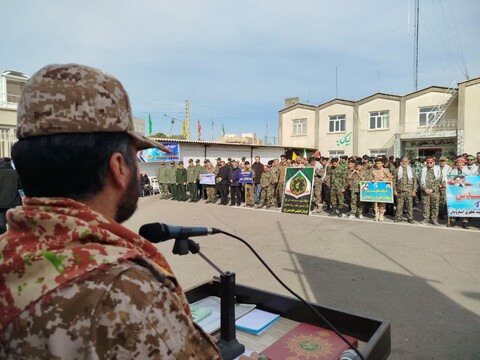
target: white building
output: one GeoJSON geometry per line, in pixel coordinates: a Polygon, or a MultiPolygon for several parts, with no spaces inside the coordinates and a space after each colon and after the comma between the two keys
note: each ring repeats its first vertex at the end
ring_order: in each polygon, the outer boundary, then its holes
{"type": "Polygon", "coordinates": [[[442,155],[452,156],[466,152],[474,154],[480,150],[480,78],[474,78],[449,88],[433,86],[403,96],[378,93],[356,101],[337,99],[315,106],[300,103],[297,98],[286,99],[286,107],[279,111],[279,143],[284,146],[316,148],[325,156],[354,155],[393,155],[397,157],[404,155],[411,157],[433,155],[438,157],[442,155]]]}

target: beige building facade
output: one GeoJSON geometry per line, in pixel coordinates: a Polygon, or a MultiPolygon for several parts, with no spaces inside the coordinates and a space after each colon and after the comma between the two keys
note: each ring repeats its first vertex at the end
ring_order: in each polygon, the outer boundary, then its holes
{"type": "Polygon", "coordinates": [[[316,148],[325,156],[334,157],[344,155],[372,156],[383,155],[399,157],[405,155],[412,157],[423,157],[431,155],[438,157],[442,155],[452,156],[466,152],[474,154],[480,150],[480,78],[476,78],[458,84],[449,88],[434,86],[402,96],[389,94],[378,93],[357,101],[336,99],[317,106],[286,102],[286,108],[279,111],[279,143],[284,146],[316,148]]]}
{"type": "Polygon", "coordinates": [[[16,140],[17,106],[23,88],[28,79],[28,76],[18,71],[6,70],[0,74],[0,157],[11,157],[11,148],[16,140]]]}

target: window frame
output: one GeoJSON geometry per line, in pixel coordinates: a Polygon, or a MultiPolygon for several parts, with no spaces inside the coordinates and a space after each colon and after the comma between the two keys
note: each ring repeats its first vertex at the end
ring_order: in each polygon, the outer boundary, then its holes
{"type": "Polygon", "coordinates": [[[328,133],[345,133],[346,131],[346,114],[341,114],[339,115],[329,115],[329,129],[328,133]],[[332,129],[332,123],[333,125],[333,132],[332,129]],[[342,123],[343,125],[343,130],[342,127],[342,123]]]}
{"type": "Polygon", "coordinates": [[[384,156],[388,156],[388,149],[386,148],[377,148],[373,149],[369,149],[369,156],[372,157],[384,156]]]}
{"type": "Polygon", "coordinates": [[[297,119],[292,119],[292,136],[303,136],[307,135],[308,127],[308,122],[307,118],[301,118],[297,119]]]}
{"type": "Polygon", "coordinates": [[[428,126],[432,124],[438,111],[431,111],[436,108],[434,107],[436,106],[428,106],[424,107],[420,107],[418,111],[418,126],[420,127],[424,127],[428,126]],[[425,115],[425,124],[422,124],[422,118],[421,120],[422,115],[425,115]],[[429,109],[429,111],[421,111],[426,109],[429,109]]]}
{"type": "Polygon", "coordinates": [[[369,113],[369,130],[388,130],[389,128],[389,110],[380,110],[378,111],[373,111],[369,113]],[[374,127],[372,127],[372,119],[374,122],[374,127]]]}
{"type": "Polygon", "coordinates": [[[328,150],[328,154],[329,158],[337,157],[346,155],[345,154],[345,150],[328,150]]]}

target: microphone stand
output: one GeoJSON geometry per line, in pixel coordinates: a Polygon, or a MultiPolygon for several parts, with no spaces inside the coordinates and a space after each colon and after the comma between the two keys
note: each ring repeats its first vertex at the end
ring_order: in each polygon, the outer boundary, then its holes
{"type": "Polygon", "coordinates": [[[245,352],[245,346],[239,343],[236,338],[235,319],[235,272],[224,272],[203,254],[201,253],[199,244],[188,238],[177,238],[171,253],[179,255],[186,255],[190,252],[193,254],[197,254],[202,258],[220,274],[220,296],[221,300],[220,315],[220,334],[217,345],[224,360],[232,360],[245,352]]]}

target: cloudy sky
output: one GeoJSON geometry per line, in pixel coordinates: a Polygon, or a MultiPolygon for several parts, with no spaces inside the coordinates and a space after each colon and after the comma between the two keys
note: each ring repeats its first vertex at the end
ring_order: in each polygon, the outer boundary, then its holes
{"type": "MultiPolygon", "coordinates": [[[[213,137],[220,137],[223,123],[226,134],[254,132],[263,139],[268,132],[269,142],[273,142],[278,132],[278,111],[284,107],[285,98],[298,96],[302,102],[317,105],[336,98],[358,100],[377,92],[403,95],[413,91],[413,0],[299,0],[295,1],[251,0],[238,1],[226,0],[142,0],[134,1],[114,0],[82,1],[48,0],[0,0],[2,12],[2,44],[0,54],[0,70],[13,69],[30,75],[45,64],[73,62],[94,66],[111,73],[121,80],[130,94],[134,115],[146,119],[151,114],[154,132],[170,133],[170,116],[180,119],[185,116],[185,99],[190,101],[193,139],[197,139],[197,120],[202,124],[202,139],[212,140],[212,120],[214,124],[213,137]]],[[[480,0],[420,0],[419,89],[433,85],[448,86],[453,82],[480,76],[480,27],[479,22],[480,0]]],[[[181,124],[179,120],[173,127],[173,133],[181,134],[181,124]]]]}

